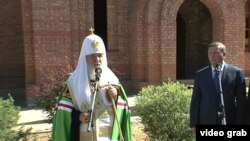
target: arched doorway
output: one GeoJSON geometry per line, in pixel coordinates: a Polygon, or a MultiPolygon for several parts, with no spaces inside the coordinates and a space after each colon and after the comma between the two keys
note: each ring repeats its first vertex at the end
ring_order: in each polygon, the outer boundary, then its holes
{"type": "Polygon", "coordinates": [[[106,0],[94,0],[94,22],[95,34],[99,35],[103,40],[105,45],[106,45],[106,49],[107,47],[107,4],[106,0]]]}
{"type": "Polygon", "coordinates": [[[176,79],[193,79],[196,71],[208,65],[207,50],[207,46],[212,40],[212,20],[211,15],[207,7],[199,1],[195,0],[186,0],[180,7],[178,12],[176,22],[177,20],[177,68],[176,79]]]}

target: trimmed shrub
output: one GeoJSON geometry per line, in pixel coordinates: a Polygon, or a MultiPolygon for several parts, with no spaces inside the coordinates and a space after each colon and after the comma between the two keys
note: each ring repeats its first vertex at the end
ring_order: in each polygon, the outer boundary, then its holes
{"type": "Polygon", "coordinates": [[[189,127],[189,111],[191,96],[192,91],[186,85],[176,82],[168,81],[170,82],[165,83],[160,86],[149,86],[142,88],[135,102],[136,106],[135,108],[138,114],[141,118],[142,123],[144,126],[144,132],[149,136],[151,140],[161,141],[165,140],[170,141],[192,141],[193,137],[192,133],[189,127]]]}
{"type": "Polygon", "coordinates": [[[20,117],[19,113],[20,111],[20,107],[16,106],[14,106],[14,101],[10,95],[8,96],[11,98],[4,100],[4,99],[0,97],[0,126],[1,124],[0,133],[0,141],[17,141],[22,139],[25,140],[29,134],[31,129],[25,130],[23,128],[23,126],[22,126],[18,128],[19,125],[17,123],[20,117]]]}

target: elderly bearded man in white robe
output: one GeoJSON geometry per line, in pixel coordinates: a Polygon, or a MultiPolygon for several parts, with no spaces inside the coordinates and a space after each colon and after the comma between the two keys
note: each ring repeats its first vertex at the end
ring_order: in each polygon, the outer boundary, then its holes
{"type": "Polygon", "coordinates": [[[67,84],[62,91],[62,95],[58,104],[56,113],[53,124],[52,140],[63,141],[61,140],[69,141],[67,140],[78,141],[116,141],[120,140],[129,141],[131,140],[130,113],[128,107],[127,97],[123,88],[115,74],[108,68],[105,46],[102,39],[93,33],[84,39],[78,63],[76,68],[72,74],[68,77],[67,84]],[[93,116],[91,129],[89,132],[90,119],[91,109],[93,116]]]}

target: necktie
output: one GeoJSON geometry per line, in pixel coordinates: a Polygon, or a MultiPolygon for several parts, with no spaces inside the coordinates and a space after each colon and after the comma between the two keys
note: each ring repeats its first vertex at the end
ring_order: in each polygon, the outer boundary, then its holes
{"type": "Polygon", "coordinates": [[[219,76],[218,72],[214,71],[214,75],[213,79],[215,84],[216,91],[215,95],[216,99],[216,102],[218,106],[218,110],[220,110],[220,106],[219,106],[221,103],[221,99],[220,95],[221,91],[220,93],[220,87],[219,76]]]}
{"type": "Polygon", "coordinates": [[[219,76],[218,71],[217,73],[215,69],[214,72],[214,81],[217,95],[218,94],[220,94],[220,85],[219,82],[220,84],[219,80],[219,76]]]}

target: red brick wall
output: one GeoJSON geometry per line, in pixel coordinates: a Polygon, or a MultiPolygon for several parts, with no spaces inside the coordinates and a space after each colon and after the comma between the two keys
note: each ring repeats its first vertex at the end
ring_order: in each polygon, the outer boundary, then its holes
{"type": "MultiPolygon", "coordinates": [[[[178,0],[174,2],[159,0],[157,1],[134,1],[129,4],[128,12],[130,16],[129,18],[130,30],[129,34],[131,69],[131,81],[134,86],[142,84],[159,83],[168,80],[168,78],[175,80],[176,76],[176,18],[178,10],[184,1],[178,0]]],[[[235,64],[245,70],[244,58],[245,54],[244,50],[245,46],[245,33],[244,1],[229,1],[207,0],[201,0],[200,2],[208,8],[212,18],[212,41],[222,41],[227,47],[227,52],[228,52],[226,60],[229,63],[235,64]]],[[[197,48],[192,47],[190,51],[193,52],[197,52],[197,48]]],[[[195,61],[199,61],[200,57],[196,57],[195,54],[191,57],[196,58],[195,61]]],[[[191,65],[196,63],[192,61],[191,64],[186,67],[195,67],[191,65]]],[[[188,18],[185,22],[190,22],[188,18]]],[[[206,50],[205,45],[203,50],[206,50]]]]}
{"type": "MultiPolygon", "coordinates": [[[[149,1],[125,1],[107,0],[107,7],[108,53],[109,65],[111,68],[125,84],[128,89],[137,92],[143,86],[150,84],[158,84],[169,79],[176,80],[176,18],[180,7],[183,3],[183,0],[169,1],[163,0],[149,1]]],[[[49,0],[26,0],[21,3],[22,10],[23,30],[25,57],[25,65],[26,89],[27,95],[33,95],[34,89],[38,86],[43,75],[42,71],[45,67],[55,71],[59,64],[69,63],[74,67],[77,61],[83,38],[89,33],[88,29],[93,25],[93,0],[57,0],[53,1],[49,0]],[[68,61],[65,61],[65,56],[68,56],[68,61]]],[[[244,48],[245,42],[245,30],[244,1],[238,1],[204,0],[199,1],[209,9],[212,19],[212,40],[216,41],[220,41],[226,44],[228,51],[226,61],[245,69],[245,64],[244,60],[245,56],[244,48]]],[[[191,51],[197,51],[193,47],[191,51]]],[[[52,72],[48,71],[48,75],[52,72]]]]}
{"type": "Polygon", "coordinates": [[[225,2],[226,1],[221,1],[215,2],[207,0],[203,0],[203,2],[207,5],[210,10],[212,14],[213,24],[213,40],[223,42],[227,47],[227,56],[226,61],[229,63],[235,64],[236,65],[243,69],[245,69],[244,61],[245,55],[245,18],[244,1],[236,1],[238,2],[233,1],[229,1],[225,2]],[[237,56],[236,54],[237,51],[237,56]]]}
{"type": "Polygon", "coordinates": [[[129,42],[128,37],[129,39],[129,17],[127,9],[128,7],[129,1],[125,1],[107,0],[107,15],[108,23],[107,28],[108,32],[108,57],[109,65],[112,69],[118,76],[120,78],[125,80],[130,79],[131,79],[130,74],[130,67],[129,63],[130,61],[129,56],[130,58],[129,42]]]}
{"type": "Polygon", "coordinates": [[[39,87],[39,84],[44,77],[53,75],[60,66],[68,66],[69,63],[73,67],[76,65],[80,51],[83,38],[89,33],[88,29],[93,25],[93,13],[92,9],[93,2],[90,0],[86,1],[80,0],[70,0],[72,1],[60,0],[53,1],[47,0],[38,0],[34,1],[28,0],[26,1],[22,1],[23,20],[25,52],[26,72],[26,90],[28,98],[34,96],[34,94],[36,87],[39,87]]]}
{"type": "Polygon", "coordinates": [[[0,89],[10,89],[14,88],[18,89],[20,88],[24,88],[24,79],[25,75],[24,68],[24,49],[22,29],[22,23],[21,10],[20,1],[1,0],[0,3],[0,10],[1,8],[0,17],[0,89]]]}

